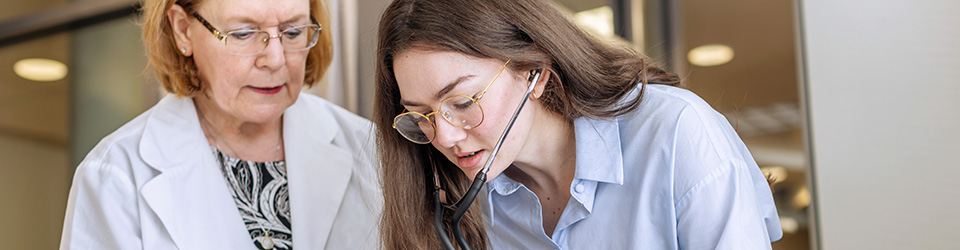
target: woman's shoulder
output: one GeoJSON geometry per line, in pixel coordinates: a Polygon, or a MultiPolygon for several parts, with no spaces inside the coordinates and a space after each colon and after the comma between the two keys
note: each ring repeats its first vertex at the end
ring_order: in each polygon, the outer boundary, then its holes
{"type": "MultiPolygon", "coordinates": [[[[678,126],[704,126],[708,128],[720,127],[727,122],[725,118],[695,93],[680,87],[655,84],[647,84],[642,89],[636,88],[626,95],[621,103],[626,103],[640,95],[640,101],[636,108],[616,118],[623,127],[646,128],[657,130],[676,130],[678,126]]],[[[652,133],[662,134],[669,131],[648,131],[652,133]]]]}
{"type": "MultiPolygon", "coordinates": [[[[142,139],[148,118],[152,110],[152,108],[134,118],[100,140],[87,154],[77,167],[74,182],[89,182],[118,181],[134,186],[135,175],[150,172],[139,153],[139,145],[142,139]]],[[[88,183],[85,185],[97,185],[106,183],[88,183]]]]}
{"type": "MultiPolygon", "coordinates": [[[[649,115],[676,115],[682,112],[686,109],[692,109],[697,112],[704,113],[709,113],[715,111],[712,107],[696,94],[691,91],[680,87],[656,84],[649,84],[644,87],[641,102],[637,109],[649,115]]],[[[635,96],[635,93],[630,94],[635,96]]]]}
{"type": "Polygon", "coordinates": [[[88,153],[82,162],[93,161],[107,161],[119,155],[126,155],[135,153],[145,128],[151,110],[147,110],[109,134],[100,140],[88,153]]]}
{"type": "Polygon", "coordinates": [[[657,151],[656,154],[669,159],[673,166],[674,176],[682,177],[686,180],[676,180],[678,187],[689,187],[717,169],[729,164],[744,165],[755,165],[752,158],[730,122],[701,98],[691,91],[677,87],[658,85],[648,85],[644,91],[641,103],[633,112],[619,118],[621,130],[639,128],[639,130],[628,133],[622,130],[621,134],[636,134],[633,136],[624,136],[629,143],[642,143],[652,141],[663,142],[647,149],[657,151]]]}
{"type": "MultiPolygon", "coordinates": [[[[200,123],[197,121],[192,122],[183,119],[190,117],[189,111],[193,111],[192,102],[189,98],[179,98],[169,94],[153,106],[104,137],[90,150],[78,167],[78,171],[89,166],[97,166],[101,167],[110,166],[126,172],[148,172],[147,166],[141,153],[141,147],[146,139],[147,144],[156,141],[165,141],[174,140],[189,136],[192,123],[200,123]]],[[[199,132],[199,125],[197,124],[195,129],[199,132]]]]}
{"type": "Polygon", "coordinates": [[[658,137],[671,144],[663,149],[678,157],[690,156],[704,163],[717,163],[734,158],[742,158],[742,142],[726,118],[693,92],[677,87],[651,84],[646,86],[643,93],[640,105],[633,111],[618,117],[621,129],[640,129],[632,133],[645,131],[644,135],[633,139],[638,140],[646,140],[642,137],[658,137]]]}

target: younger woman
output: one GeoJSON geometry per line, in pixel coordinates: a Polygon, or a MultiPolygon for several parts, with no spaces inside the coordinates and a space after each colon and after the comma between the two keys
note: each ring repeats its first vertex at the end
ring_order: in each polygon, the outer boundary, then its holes
{"type": "Polygon", "coordinates": [[[378,128],[378,147],[382,157],[383,191],[385,203],[381,226],[382,242],[387,249],[438,249],[441,245],[434,224],[433,182],[438,181],[447,204],[459,199],[488,159],[526,91],[533,69],[543,71],[485,178],[490,181],[459,226],[473,249],[770,249],[770,242],[781,237],[777,213],[765,178],[730,124],[698,96],[677,86],[680,78],[659,68],[632,50],[602,42],[584,33],[545,0],[483,0],[455,1],[397,0],[389,6],[380,21],[377,84],[374,122],[378,128]]]}

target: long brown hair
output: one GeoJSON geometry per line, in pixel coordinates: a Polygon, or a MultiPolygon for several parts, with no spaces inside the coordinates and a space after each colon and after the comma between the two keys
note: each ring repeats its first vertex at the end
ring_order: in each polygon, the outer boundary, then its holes
{"type": "MultiPolygon", "coordinates": [[[[558,114],[571,121],[582,116],[597,117],[613,117],[636,109],[642,96],[643,84],[663,84],[676,86],[681,81],[677,76],[658,67],[630,48],[603,42],[581,30],[552,5],[543,0],[467,0],[463,1],[397,0],[390,4],[382,16],[379,24],[375,106],[373,120],[378,129],[377,141],[381,159],[383,192],[385,204],[380,228],[383,246],[387,249],[437,249],[441,247],[432,225],[433,211],[432,188],[430,180],[435,165],[441,180],[441,186],[453,197],[460,197],[470,184],[467,177],[430,145],[415,144],[403,138],[392,128],[393,118],[405,108],[399,104],[400,95],[393,69],[393,56],[412,48],[440,51],[453,51],[480,58],[511,59],[510,68],[519,71],[540,67],[552,73],[539,100],[550,111],[558,114]],[[640,84],[641,94],[632,99],[622,100],[628,92],[635,88],[640,84]]],[[[488,242],[478,206],[471,206],[460,226],[473,249],[485,249],[488,242]]]]}

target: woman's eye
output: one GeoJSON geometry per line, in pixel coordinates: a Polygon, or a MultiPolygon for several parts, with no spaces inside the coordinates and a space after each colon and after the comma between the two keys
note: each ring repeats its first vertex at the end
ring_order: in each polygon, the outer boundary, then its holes
{"type": "Polygon", "coordinates": [[[299,29],[290,29],[292,30],[285,31],[284,34],[285,38],[293,39],[296,38],[301,35],[302,31],[299,29]]]}
{"type": "Polygon", "coordinates": [[[422,121],[427,120],[424,117],[420,116],[411,116],[411,118],[410,118],[412,122],[417,123],[424,122],[422,121]]]}
{"type": "Polygon", "coordinates": [[[234,32],[230,33],[230,36],[234,39],[240,40],[244,40],[249,39],[253,37],[254,32],[250,31],[237,31],[239,32],[234,32]]]}
{"type": "Polygon", "coordinates": [[[471,101],[464,101],[466,102],[457,103],[453,106],[457,109],[461,110],[470,108],[473,104],[475,102],[471,101]]]}

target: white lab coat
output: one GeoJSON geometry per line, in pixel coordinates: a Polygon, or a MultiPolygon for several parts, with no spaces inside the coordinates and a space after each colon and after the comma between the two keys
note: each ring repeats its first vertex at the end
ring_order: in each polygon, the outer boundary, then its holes
{"type": "MultiPolygon", "coordinates": [[[[208,142],[204,137],[192,99],[167,96],[153,107],[103,139],[78,166],[70,192],[60,249],[256,249],[244,225],[208,142]]],[[[296,102],[283,115],[283,131],[291,210],[293,249],[378,249],[377,225],[383,204],[375,168],[377,163],[372,123],[313,95],[301,94],[296,102]]]]}

